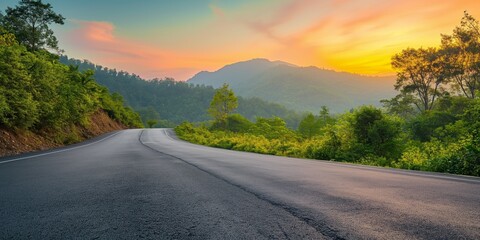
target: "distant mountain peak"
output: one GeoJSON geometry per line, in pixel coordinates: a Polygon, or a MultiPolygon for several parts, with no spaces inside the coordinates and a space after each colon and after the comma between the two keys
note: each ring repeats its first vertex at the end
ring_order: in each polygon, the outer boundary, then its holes
{"type": "Polygon", "coordinates": [[[279,65],[285,65],[293,67],[298,67],[298,65],[297,65],[283,61],[277,60],[272,62],[279,65]]]}
{"type": "Polygon", "coordinates": [[[266,58],[253,58],[253,59],[242,61],[240,62],[248,62],[252,61],[253,62],[273,62],[266,58]]]}
{"type": "Polygon", "coordinates": [[[313,66],[302,67],[282,61],[273,61],[263,58],[253,59],[229,64],[213,72],[200,72],[189,80],[190,83],[218,87],[227,82],[237,95],[245,97],[257,97],[269,101],[279,103],[291,109],[316,112],[324,105],[328,107],[334,112],[342,112],[363,104],[369,104],[379,105],[379,100],[393,97],[395,93],[393,86],[395,81],[395,77],[372,77],[320,68],[313,66]]]}
{"type": "Polygon", "coordinates": [[[281,65],[296,66],[296,65],[283,61],[277,60],[273,61],[266,58],[253,58],[253,59],[241,61],[234,63],[226,65],[225,67],[230,66],[242,65],[247,64],[262,64],[274,66],[277,65],[281,65]]]}

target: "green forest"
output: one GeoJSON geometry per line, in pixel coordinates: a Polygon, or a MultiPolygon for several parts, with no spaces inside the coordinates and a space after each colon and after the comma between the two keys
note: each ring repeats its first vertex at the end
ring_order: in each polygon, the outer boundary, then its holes
{"type": "Polygon", "coordinates": [[[177,135],[182,139],[195,143],[222,148],[283,156],[328,160],[396,168],[431,171],[480,176],[480,39],[479,22],[466,12],[460,23],[451,34],[441,35],[441,45],[435,48],[408,48],[392,57],[392,66],[397,72],[397,81],[394,88],[400,92],[395,98],[382,100],[384,107],[363,106],[333,117],[325,106],[318,113],[305,115],[295,130],[288,127],[285,120],[279,117],[267,118],[258,118],[253,122],[238,113],[233,113],[238,101],[232,90],[226,85],[217,90],[210,103],[208,111],[214,120],[212,124],[194,124],[186,122],[175,128],[177,135]]]}
{"type": "MultiPolygon", "coordinates": [[[[196,85],[170,79],[155,79],[147,80],[143,79],[137,75],[126,72],[97,65],[86,60],[71,59],[66,56],[61,56],[60,61],[65,64],[77,66],[81,71],[94,70],[94,78],[100,84],[106,87],[111,91],[121,94],[124,98],[126,103],[139,113],[145,126],[149,120],[156,122],[153,126],[158,127],[172,127],[184,121],[197,122],[201,122],[210,120],[207,110],[210,100],[214,94],[215,90],[212,86],[196,85]]],[[[239,106],[235,111],[253,121],[257,117],[268,117],[279,116],[286,120],[288,127],[296,128],[302,116],[301,115],[278,104],[267,102],[258,98],[244,98],[238,97],[239,106]]]]}
{"type": "MultiPolygon", "coordinates": [[[[124,106],[122,98],[119,94],[110,94],[107,88],[95,83],[93,70],[81,71],[76,67],[60,63],[58,54],[52,53],[58,51],[58,43],[49,25],[54,24],[63,24],[64,16],[53,12],[51,4],[45,4],[40,1],[20,1],[19,5],[14,8],[7,8],[4,15],[0,15],[0,128],[14,131],[51,132],[64,132],[74,126],[88,126],[90,116],[99,111],[104,111],[113,119],[128,127],[143,127],[139,115],[130,108],[124,106]]],[[[77,136],[58,136],[54,140],[61,143],[71,141],[77,136]]]]}

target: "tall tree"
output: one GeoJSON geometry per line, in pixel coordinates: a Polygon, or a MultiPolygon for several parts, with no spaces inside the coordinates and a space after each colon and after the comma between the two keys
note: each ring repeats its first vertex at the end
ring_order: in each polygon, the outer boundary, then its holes
{"type": "Polygon", "coordinates": [[[299,124],[298,131],[302,136],[306,138],[310,138],[319,133],[319,127],[316,120],[314,115],[312,113],[308,113],[301,121],[299,124]]]}
{"type": "Polygon", "coordinates": [[[328,107],[326,106],[321,106],[321,109],[319,113],[319,117],[317,121],[317,125],[319,129],[323,128],[324,127],[328,124],[332,124],[336,121],[335,120],[330,114],[330,111],[328,107]]]}
{"type": "Polygon", "coordinates": [[[414,103],[420,111],[432,110],[436,99],[440,94],[441,90],[441,85],[445,80],[444,64],[442,59],[436,48],[418,49],[407,48],[400,53],[392,57],[392,66],[397,72],[397,81],[394,88],[403,92],[408,95],[415,96],[416,100],[414,103]]]}
{"type": "Polygon", "coordinates": [[[443,53],[449,80],[452,82],[452,86],[458,91],[462,93],[469,98],[475,98],[475,91],[480,89],[480,29],[478,21],[466,12],[465,11],[459,27],[458,25],[454,30],[452,35],[442,35],[442,53],[443,53]]]}
{"type": "Polygon", "coordinates": [[[8,7],[5,12],[6,14],[2,20],[2,25],[6,27],[8,31],[12,32],[20,43],[26,46],[31,51],[47,48],[58,50],[58,41],[54,35],[54,33],[49,27],[50,24],[54,23],[63,25],[65,18],[61,15],[54,12],[51,5],[43,3],[41,0],[21,0],[15,8],[8,7]]]}
{"type": "Polygon", "coordinates": [[[329,117],[330,112],[328,108],[329,107],[322,105],[324,106],[321,106],[320,114],[319,116],[324,123],[326,123],[329,117]]]}
{"type": "Polygon", "coordinates": [[[238,106],[238,102],[237,98],[232,90],[230,89],[228,84],[223,84],[222,88],[217,89],[210,104],[208,111],[210,115],[214,118],[217,124],[221,127],[226,128],[226,121],[229,114],[235,110],[238,106]]]}

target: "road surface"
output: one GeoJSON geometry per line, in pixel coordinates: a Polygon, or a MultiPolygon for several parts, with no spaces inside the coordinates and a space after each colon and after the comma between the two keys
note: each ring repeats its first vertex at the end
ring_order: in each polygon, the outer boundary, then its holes
{"type": "Polygon", "coordinates": [[[279,157],[217,149],[191,144],[177,139],[171,129],[123,130],[79,145],[52,151],[0,159],[0,239],[233,239],[480,239],[480,178],[378,168],[320,161],[279,157]]]}

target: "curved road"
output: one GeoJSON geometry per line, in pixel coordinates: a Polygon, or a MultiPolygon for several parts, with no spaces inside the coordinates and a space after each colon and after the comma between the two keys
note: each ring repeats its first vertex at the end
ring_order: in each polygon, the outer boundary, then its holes
{"type": "Polygon", "coordinates": [[[217,149],[187,143],[176,138],[171,129],[123,130],[85,143],[53,151],[0,159],[0,239],[259,239],[480,239],[480,178],[378,168],[311,160],[296,159],[217,149]]]}

